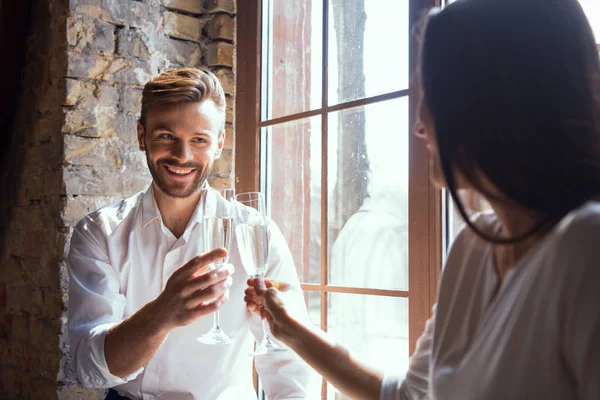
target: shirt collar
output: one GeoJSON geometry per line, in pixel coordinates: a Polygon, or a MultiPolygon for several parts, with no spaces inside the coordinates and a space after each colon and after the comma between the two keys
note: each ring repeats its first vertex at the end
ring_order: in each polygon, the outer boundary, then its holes
{"type": "MultiPolygon", "coordinates": [[[[202,224],[203,212],[201,205],[202,202],[200,198],[192,216],[181,238],[187,243],[191,234],[192,230],[194,229],[197,224],[202,224]]],[[[203,188],[210,188],[208,182],[206,182],[203,188]]]]}
{"type": "MultiPolygon", "coordinates": [[[[145,193],[144,193],[142,201],[142,226],[144,228],[156,219],[162,220],[161,214],[154,197],[153,185],[151,184],[145,193]]],[[[201,202],[199,201],[187,227],[192,227],[197,223],[201,223],[202,217],[201,202]]],[[[210,188],[209,184],[205,182],[205,188],[210,188]]],[[[189,236],[187,235],[188,228],[183,236],[189,236]]]]}
{"type": "Polygon", "coordinates": [[[143,229],[152,222],[157,219],[161,219],[160,212],[154,198],[153,190],[153,186],[152,183],[144,194],[142,201],[142,223],[143,229]]]}
{"type": "MultiPolygon", "coordinates": [[[[188,222],[188,226],[192,226],[196,223],[201,223],[203,215],[203,211],[201,205],[201,199],[200,199],[192,216],[189,223],[188,222]]],[[[208,188],[208,184],[206,184],[207,189],[208,188]]]]}

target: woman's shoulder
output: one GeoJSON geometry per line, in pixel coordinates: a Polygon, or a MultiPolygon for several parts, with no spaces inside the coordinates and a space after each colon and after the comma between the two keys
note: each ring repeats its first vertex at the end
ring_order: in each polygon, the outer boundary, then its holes
{"type": "Polygon", "coordinates": [[[558,256],[568,257],[574,259],[584,256],[593,255],[600,255],[600,201],[590,201],[569,213],[559,221],[551,233],[552,236],[551,241],[558,256]]]}
{"type": "Polygon", "coordinates": [[[597,287],[600,280],[600,269],[598,264],[600,259],[600,202],[594,201],[585,204],[566,215],[555,227],[552,232],[546,247],[544,270],[556,287],[553,291],[559,296],[564,317],[569,319],[565,324],[566,328],[565,338],[572,338],[574,342],[582,342],[576,339],[577,332],[589,335],[589,329],[600,321],[600,292],[597,287]]]}
{"type": "Polygon", "coordinates": [[[561,220],[556,226],[555,230],[558,235],[567,235],[591,233],[599,233],[600,225],[600,201],[589,201],[578,208],[572,211],[565,216],[561,220]]]}

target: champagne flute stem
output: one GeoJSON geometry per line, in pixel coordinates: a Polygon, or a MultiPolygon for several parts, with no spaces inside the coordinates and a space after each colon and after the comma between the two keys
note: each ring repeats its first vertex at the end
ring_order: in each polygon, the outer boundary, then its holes
{"type": "Polygon", "coordinates": [[[270,342],[269,330],[268,325],[265,319],[262,320],[263,336],[263,341],[268,341],[270,342]]]}
{"type": "MultiPolygon", "coordinates": [[[[268,323],[267,323],[266,319],[262,319],[263,338],[263,342],[270,342],[269,329],[268,323]]],[[[264,271],[259,270],[254,277],[257,277],[261,279],[264,279],[265,273],[264,271]]]]}
{"type": "Polygon", "coordinates": [[[213,324],[215,328],[220,328],[220,324],[219,311],[216,311],[214,314],[214,324],[213,324]]]}
{"type": "MultiPolygon", "coordinates": [[[[217,310],[213,315],[213,327],[219,329],[220,329],[220,323],[219,310],[217,310]]],[[[214,267],[211,269],[217,269],[221,267],[226,261],[223,259],[214,263],[214,267]]]]}

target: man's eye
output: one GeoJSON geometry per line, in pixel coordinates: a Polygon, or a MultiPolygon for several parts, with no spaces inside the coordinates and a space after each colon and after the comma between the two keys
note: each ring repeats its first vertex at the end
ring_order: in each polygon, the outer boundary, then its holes
{"type": "Polygon", "coordinates": [[[207,143],[207,140],[204,138],[195,138],[194,141],[198,143],[207,143]]]}
{"type": "Polygon", "coordinates": [[[173,140],[171,139],[173,139],[173,135],[172,134],[164,133],[157,136],[161,139],[173,140]]]}

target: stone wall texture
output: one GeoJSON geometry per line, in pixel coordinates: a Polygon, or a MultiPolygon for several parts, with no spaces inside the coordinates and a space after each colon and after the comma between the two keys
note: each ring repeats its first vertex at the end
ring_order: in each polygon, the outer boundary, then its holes
{"type": "Polygon", "coordinates": [[[38,0],[32,13],[32,31],[27,43],[27,64],[24,74],[24,91],[20,102],[9,169],[3,172],[12,176],[9,191],[0,201],[0,206],[9,210],[11,216],[0,256],[0,399],[101,399],[103,393],[78,387],[69,363],[69,347],[66,337],[66,313],[68,305],[68,279],[65,262],[72,230],[79,219],[93,210],[146,188],[150,181],[144,154],[138,150],[136,142],[136,121],[139,115],[142,86],[150,77],[163,70],[184,66],[207,66],[217,73],[227,93],[226,147],[210,178],[215,186],[230,186],[233,167],[233,125],[235,0],[38,0]]]}

